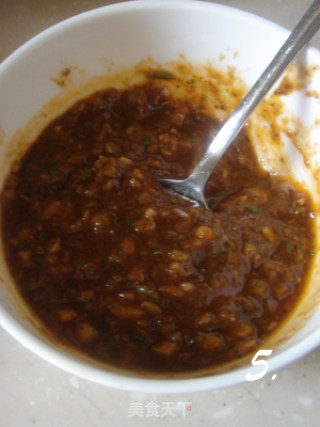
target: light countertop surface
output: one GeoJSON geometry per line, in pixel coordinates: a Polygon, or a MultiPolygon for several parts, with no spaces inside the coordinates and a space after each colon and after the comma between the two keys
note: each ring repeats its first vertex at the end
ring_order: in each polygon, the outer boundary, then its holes
{"type": "MultiPolygon", "coordinates": [[[[273,381],[271,373],[259,380],[216,391],[176,395],[160,395],[126,392],[94,384],[67,373],[41,359],[19,344],[0,327],[0,427],[93,427],[108,426],[112,427],[159,426],[207,426],[248,427],[291,426],[318,427],[320,415],[320,347],[302,359],[276,372],[276,377],[273,381]],[[151,412],[152,407],[157,409],[151,412]]],[[[78,13],[100,6],[118,2],[99,0],[0,0],[0,61],[34,35],[53,24],[78,13]]],[[[246,10],[265,17],[287,28],[291,29],[310,4],[312,0],[216,0],[216,2],[246,10]]],[[[316,35],[312,41],[313,45],[320,49],[320,35],[316,35]]]]}

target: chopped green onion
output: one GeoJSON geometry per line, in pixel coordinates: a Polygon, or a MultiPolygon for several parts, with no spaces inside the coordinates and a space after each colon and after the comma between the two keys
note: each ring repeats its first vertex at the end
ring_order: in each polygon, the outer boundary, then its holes
{"type": "Polygon", "coordinates": [[[139,345],[142,344],[146,343],[148,341],[146,337],[140,334],[136,334],[132,335],[129,335],[130,340],[134,343],[139,345]]]}
{"type": "Polygon", "coordinates": [[[173,77],[173,75],[169,72],[162,71],[158,71],[156,72],[152,72],[151,75],[152,78],[167,79],[172,79],[173,77]]]}
{"type": "Polygon", "coordinates": [[[177,247],[177,245],[179,241],[179,237],[177,236],[176,235],[173,239],[173,243],[172,241],[174,247],[177,247]]]}
{"type": "Polygon", "coordinates": [[[161,123],[157,122],[152,122],[150,123],[157,127],[164,129],[166,129],[166,126],[161,123]]]}
{"type": "Polygon", "coordinates": [[[250,316],[256,309],[256,307],[252,307],[252,308],[243,309],[241,314],[244,316],[250,316]]]}
{"type": "Polygon", "coordinates": [[[110,356],[112,357],[112,359],[116,360],[120,359],[121,355],[119,348],[115,347],[110,347],[108,351],[110,356]]]}
{"type": "Polygon", "coordinates": [[[91,175],[91,171],[89,170],[87,170],[83,172],[82,175],[83,178],[87,178],[91,175]]]}
{"type": "Polygon", "coordinates": [[[151,143],[152,137],[151,135],[148,135],[145,139],[143,143],[145,145],[149,145],[151,143]]]}
{"type": "Polygon", "coordinates": [[[246,211],[248,211],[254,213],[261,213],[262,211],[263,210],[259,207],[253,204],[249,204],[245,207],[246,211]]]}
{"type": "Polygon", "coordinates": [[[48,164],[48,168],[50,169],[58,165],[59,164],[59,160],[55,159],[57,160],[55,160],[52,162],[48,164]]]}
{"type": "Polygon", "coordinates": [[[41,241],[46,241],[48,238],[46,234],[45,233],[41,233],[40,232],[39,237],[41,241]]]}
{"type": "Polygon", "coordinates": [[[291,253],[292,249],[292,242],[289,240],[284,240],[285,245],[286,249],[286,251],[288,254],[291,253]]]}
{"type": "Polygon", "coordinates": [[[86,204],[85,207],[88,208],[96,206],[98,204],[95,202],[90,202],[86,204]]]}

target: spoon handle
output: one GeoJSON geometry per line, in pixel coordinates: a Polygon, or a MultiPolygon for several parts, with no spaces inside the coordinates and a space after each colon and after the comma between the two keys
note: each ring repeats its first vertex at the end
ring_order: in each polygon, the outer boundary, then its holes
{"type": "Polygon", "coordinates": [[[320,25],[320,0],[315,0],[293,30],[271,62],[250,90],[213,139],[204,155],[192,173],[190,177],[199,187],[204,186],[214,168],[232,141],[258,104],[289,65],[294,58],[317,31],[320,25]]]}

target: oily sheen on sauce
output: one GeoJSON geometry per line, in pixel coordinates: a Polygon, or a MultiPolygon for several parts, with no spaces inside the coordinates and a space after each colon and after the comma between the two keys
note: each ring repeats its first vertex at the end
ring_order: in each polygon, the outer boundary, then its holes
{"type": "Polygon", "coordinates": [[[161,83],[173,77],[169,72],[151,71],[145,82],[125,89],[106,89],[78,102],[47,126],[22,157],[16,162],[7,178],[2,194],[2,232],[7,260],[11,273],[22,296],[33,312],[60,341],[100,361],[128,369],[152,372],[182,372],[202,369],[239,358],[259,348],[292,311],[302,292],[313,251],[312,203],[308,194],[292,182],[266,173],[258,164],[246,128],[240,133],[210,178],[205,191],[211,210],[197,206],[161,186],[158,178],[183,178],[188,176],[222,121],[204,111],[200,102],[175,98],[161,83]]]}

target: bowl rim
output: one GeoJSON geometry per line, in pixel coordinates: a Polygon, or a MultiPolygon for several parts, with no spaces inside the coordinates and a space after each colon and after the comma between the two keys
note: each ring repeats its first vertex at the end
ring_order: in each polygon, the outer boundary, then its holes
{"type": "MultiPolygon", "coordinates": [[[[205,391],[227,387],[245,382],[245,376],[253,369],[252,365],[221,374],[200,377],[164,379],[135,377],[125,373],[116,373],[85,363],[68,353],[54,346],[24,326],[22,322],[14,318],[8,309],[2,306],[0,301],[0,325],[19,342],[43,359],[62,369],[67,372],[99,384],[129,391],[157,393],[181,393],[205,391]]],[[[159,9],[159,7],[174,10],[188,9],[219,10],[229,14],[246,17],[262,23],[284,35],[288,35],[289,31],[281,26],[267,19],[246,11],[225,5],[203,1],[185,0],[135,0],[107,5],[92,9],[63,20],[42,31],[20,46],[0,63],[0,85],[2,76],[22,58],[39,45],[56,34],[95,18],[101,18],[102,14],[108,17],[113,14],[117,14],[159,9]]],[[[285,350],[281,353],[273,355],[268,361],[269,365],[268,374],[297,360],[320,345],[320,328],[301,340],[292,347],[285,350]]],[[[312,47],[308,47],[308,51],[314,51],[319,57],[319,51],[312,47]]]]}

